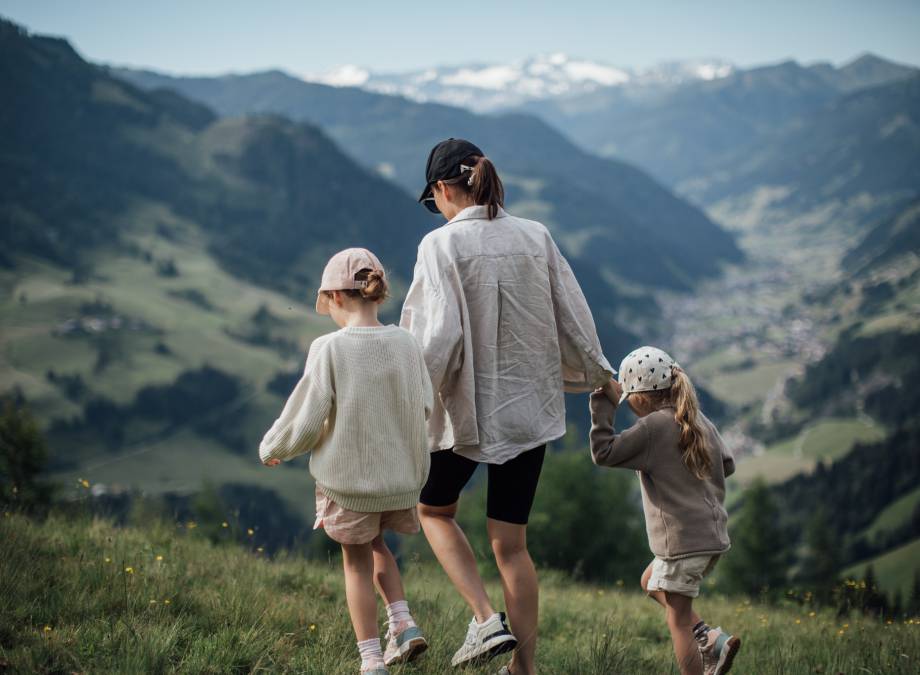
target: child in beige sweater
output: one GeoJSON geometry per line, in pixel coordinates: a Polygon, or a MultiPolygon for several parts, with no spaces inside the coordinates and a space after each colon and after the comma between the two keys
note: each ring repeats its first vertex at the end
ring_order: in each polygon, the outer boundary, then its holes
{"type": "Polygon", "coordinates": [[[592,424],[590,437],[592,457],[597,465],[635,469],[639,475],[649,543],[655,557],[642,576],[643,590],[665,608],[674,649],[682,675],[722,675],[728,672],[741,643],[739,638],[709,627],[692,609],[692,600],[699,595],[700,583],[730,546],[724,502],[726,477],[734,472],[734,461],[713,424],[699,410],[695,391],[687,375],[669,355],[655,347],[641,347],[624,358],[619,370],[620,382],[613,380],[604,388],[596,390],[590,397],[592,424]],[[618,434],[614,430],[615,410],[625,400],[639,419],[636,424],[618,434]]]}
{"type": "Polygon", "coordinates": [[[326,266],[316,305],[317,312],[330,315],[341,329],[313,341],[303,374],[279,417],[264,437],[259,450],[262,462],[268,467],[310,451],[310,470],[316,482],[316,525],[342,546],[347,602],[362,659],[361,673],[377,675],[386,674],[388,665],[410,661],[427,648],[427,642],[409,612],[398,567],[381,534],[386,529],[410,535],[420,530],[416,507],[430,467],[426,421],[433,405],[430,379],[419,344],[410,333],[398,327],[380,325],[376,310],[387,294],[387,283],[380,261],[366,249],[348,249],[335,255],[326,266]],[[376,621],[375,582],[387,605],[389,624],[387,649],[382,653],[376,621]]]}

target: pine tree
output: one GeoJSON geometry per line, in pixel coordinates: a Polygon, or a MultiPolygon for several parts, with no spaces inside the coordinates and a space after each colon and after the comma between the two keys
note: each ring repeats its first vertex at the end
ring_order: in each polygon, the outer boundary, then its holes
{"type": "Polygon", "coordinates": [[[742,506],[730,529],[732,549],[725,559],[722,569],[727,590],[744,593],[754,596],[763,595],[774,597],[781,589],[786,579],[790,560],[790,548],[788,538],[779,523],[779,512],[764,480],[757,479],[745,493],[742,506]]]}
{"type": "Polygon", "coordinates": [[[806,549],[801,561],[800,581],[812,592],[816,600],[823,604],[830,600],[837,582],[837,575],[839,567],[839,545],[836,533],[832,528],[826,509],[820,505],[807,525],[805,536],[806,549]]]}
{"type": "Polygon", "coordinates": [[[50,501],[51,487],[39,479],[47,461],[47,451],[43,437],[21,394],[17,394],[0,398],[0,503],[12,505],[27,509],[44,506],[50,501]]]}
{"type": "Polygon", "coordinates": [[[914,577],[912,589],[907,608],[909,613],[914,616],[920,614],[920,568],[914,570],[914,577]]]}
{"type": "Polygon", "coordinates": [[[866,569],[864,577],[861,583],[863,589],[861,606],[862,612],[877,615],[881,615],[885,614],[888,608],[887,598],[884,594],[880,592],[877,583],[873,565],[869,564],[866,569]]]}

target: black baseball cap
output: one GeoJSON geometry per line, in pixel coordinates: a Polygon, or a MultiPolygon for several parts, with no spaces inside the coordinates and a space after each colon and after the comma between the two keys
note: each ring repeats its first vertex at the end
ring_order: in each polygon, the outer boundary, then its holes
{"type": "Polygon", "coordinates": [[[450,138],[437,144],[430,152],[426,167],[426,185],[418,201],[423,204],[433,213],[440,213],[434,201],[431,186],[439,180],[445,180],[457,177],[463,172],[461,165],[462,161],[472,156],[484,156],[484,154],[477,146],[466,140],[450,138]]]}

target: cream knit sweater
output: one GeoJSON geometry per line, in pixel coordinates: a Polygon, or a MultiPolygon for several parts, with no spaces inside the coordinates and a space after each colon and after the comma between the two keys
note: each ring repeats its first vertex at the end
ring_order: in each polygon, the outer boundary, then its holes
{"type": "Polygon", "coordinates": [[[428,475],[430,460],[427,444],[426,421],[433,405],[431,383],[420,347],[410,332],[395,326],[349,327],[318,338],[311,344],[304,373],[285,405],[281,414],[263,438],[259,450],[261,461],[275,458],[285,460],[311,451],[310,471],[323,493],[342,507],[359,512],[379,512],[414,507],[428,475]]]}

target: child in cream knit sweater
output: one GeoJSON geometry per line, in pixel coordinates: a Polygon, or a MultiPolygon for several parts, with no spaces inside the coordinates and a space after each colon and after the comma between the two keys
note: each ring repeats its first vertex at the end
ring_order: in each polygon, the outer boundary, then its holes
{"type": "Polygon", "coordinates": [[[333,256],[325,268],[316,305],[317,312],[330,315],[341,329],[312,342],[303,376],[260,446],[260,458],[268,467],[311,451],[310,470],[316,482],[316,524],[343,547],[347,602],[362,659],[361,673],[387,674],[386,666],[412,660],[428,647],[425,639],[410,615],[397,565],[382,536],[384,528],[407,534],[419,532],[416,506],[431,463],[426,440],[426,420],[433,404],[430,380],[420,347],[412,335],[399,327],[380,325],[376,310],[387,294],[386,276],[378,259],[366,249],[348,249],[333,256]],[[376,621],[375,578],[387,606],[389,625],[387,651],[382,653],[376,621]]]}

